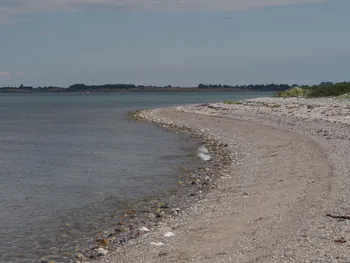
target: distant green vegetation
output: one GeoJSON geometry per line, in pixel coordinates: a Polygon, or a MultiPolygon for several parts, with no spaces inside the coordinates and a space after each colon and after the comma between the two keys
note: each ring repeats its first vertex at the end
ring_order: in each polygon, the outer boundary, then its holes
{"type": "Polygon", "coordinates": [[[344,94],[343,94],[337,97],[337,98],[342,99],[350,99],[350,93],[346,93],[344,94]]]}
{"type": "Polygon", "coordinates": [[[324,82],[319,85],[309,86],[298,87],[294,87],[285,91],[281,91],[276,93],[275,97],[302,97],[307,98],[328,97],[336,97],[344,99],[350,98],[350,82],[346,82],[334,83],[328,82],[324,83],[324,82]]]}
{"type": "Polygon", "coordinates": [[[242,104],[242,102],[241,101],[231,100],[226,100],[225,99],[224,104],[230,104],[228,105],[237,104],[242,104]]]}
{"type": "Polygon", "coordinates": [[[140,115],[138,114],[140,114],[140,110],[135,110],[137,111],[132,111],[128,112],[127,116],[128,116],[129,119],[134,120],[135,120],[135,121],[140,119],[140,115]]]}
{"type": "Polygon", "coordinates": [[[307,89],[298,87],[294,87],[294,88],[289,89],[285,91],[277,92],[276,97],[305,97],[307,92],[307,89]]]}

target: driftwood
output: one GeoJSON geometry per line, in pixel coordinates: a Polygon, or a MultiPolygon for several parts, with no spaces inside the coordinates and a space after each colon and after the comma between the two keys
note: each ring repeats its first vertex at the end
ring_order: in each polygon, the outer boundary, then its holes
{"type": "Polygon", "coordinates": [[[338,215],[326,214],[326,216],[331,218],[345,220],[350,220],[350,216],[338,215]]]}

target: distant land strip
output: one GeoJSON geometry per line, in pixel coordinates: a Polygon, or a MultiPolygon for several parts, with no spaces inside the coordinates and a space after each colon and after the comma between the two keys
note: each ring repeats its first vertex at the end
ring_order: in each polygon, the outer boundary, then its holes
{"type": "MultiPolygon", "coordinates": [[[[69,88],[51,86],[37,87],[27,86],[21,85],[17,87],[0,87],[0,93],[32,93],[55,92],[203,92],[207,91],[228,92],[238,92],[261,91],[284,91],[296,87],[306,88],[310,86],[306,85],[299,85],[295,84],[291,85],[285,84],[271,84],[263,85],[265,84],[253,85],[237,85],[205,84],[200,84],[196,87],[164,86],[151,86],[128,84],[115,84],[95,85],[75,84],[68,87],[69,88]]],[[[319,85],[325,85],[334,84],[329,82],[323,82],[319,85]]]]}

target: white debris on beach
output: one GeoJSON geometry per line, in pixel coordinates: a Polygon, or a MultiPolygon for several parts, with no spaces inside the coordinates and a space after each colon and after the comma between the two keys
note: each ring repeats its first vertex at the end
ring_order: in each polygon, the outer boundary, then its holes
{"type": "Polygon", "coordinates": [[[100,256],[105,256],[108,252],[108,251],[102,248],[98,248],[97,250],[97,254],[100,256]]]}
{"type": "Polygon", "coordinates": [[[209,150],[204,146],[200,146],[197,151],[198,151],[198,154],[197,154],[199,158],[200,158],[204,161],[209,161],[211,160],[211,156],[209,154],[209,150]]]}
{"type": "Polygon", "coordinates": [[[152,242],[149,244],[156,246],[164,246],[164,244],[160,242],[152,242]]]}
{"type": "Polygon", "coordinates": [[[140,232],[149,232],[150,230],[148,228],[144,227],[143,226],[140,230],[140,232]]]}
{"type": "Polygon", "coordinates": [[[166,232],[164,235],[164,237],[169,237],[174,236],[176,235],[172,232],[166,232]]]}

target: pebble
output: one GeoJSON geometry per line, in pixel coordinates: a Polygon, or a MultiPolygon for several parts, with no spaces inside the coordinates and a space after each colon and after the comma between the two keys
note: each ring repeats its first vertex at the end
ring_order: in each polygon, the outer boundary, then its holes
{"type": "Polygon", "coordinates": [[[154,219],[156,217],[153,213],[149,213],[148,216],[149,219],[154,219]]]}
{"type": "Polygon", "coordinates": [[[142,232],[148,232],[151,230],[147,229],[149,228],[143,227],[139,230],[142,232]]]}
{"type": "Polygon", "coordinates": [[[149,244],[156,246],[163,246],[165,245],[161,242],[155,243],[157,242],[152,242],[149,244]]]}
{"type": "Polygon", "coordinates": [[[99,248],[95,251],[97,251],[98,256],[103,256],[107,254],[108,252],[108,251],[102,248],[99,248]]]}
{"type": "Polygon", "coordinates": [[[198,152],[205,154],[208,154],[209,153],[208,149],[204,146],[200,146],[198,149],[198,152]]]}
{"type": "Polygon", "coordinates": [[[199,153],[198,152],[198,157],[202,159],[204,161],[210,161],[211,160],[211,156],[207,154],[199,153]]]}
{"type": "Polygon", "coordinates": [[[164,237],[169,237],[174,236],[176,235],[172,232],[166,232],[164,235],[164,237]]]}

